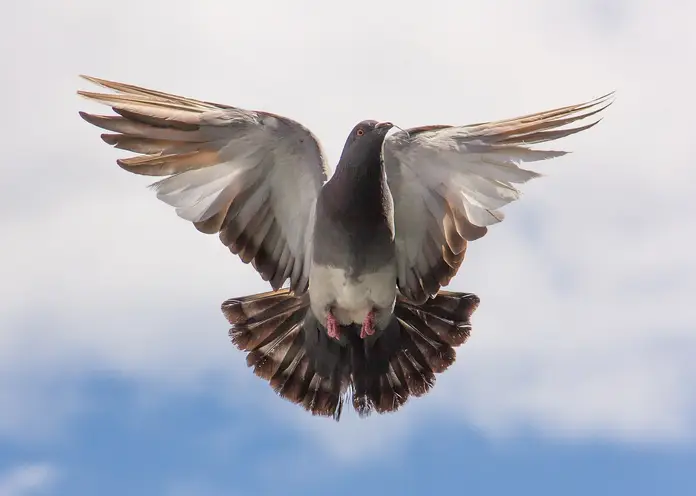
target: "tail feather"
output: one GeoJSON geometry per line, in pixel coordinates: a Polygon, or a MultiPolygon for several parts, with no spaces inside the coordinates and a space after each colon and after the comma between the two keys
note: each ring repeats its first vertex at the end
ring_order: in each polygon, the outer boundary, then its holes
{"type": "Polygon", "coordinates": [[[278,333],[281,332],[283,326],[287,323],[287,319],[292,316],[291,312],[280,313],[262,321],[246,323],[236,326],[230,334],[233,342],[241,349],[245,351],[256,351],[261,347],[268,344],[268,341],[277,337],[278,333]]]}
{"type": "Polygon", "coordinates": [[[281,317],[279,323],[275,326],[275,330],[255,349],[248,354],[247,361],[248,366],[253,367],[256,374],[260,377],[270,381],[275,374],[292,347],[293,341],[297,333],[301,330],[303,317],[301,313],[295,312],[288,319],[281,317]]]}
{"type": "Polygon", "coordinates": [[[422,359],[433,372],[438,373],[444,372],[454,361],[456,357],[456,353],[451,345],[444,341],[432,330],[428,327],[426,323],[415,314],[411,314],[408,319],[399,319],[400,324],[408,329],[408,336],[414,346],[408,346],[412,349],[422,355],[422,359]]]}
{"type": "Polygon", "coordinates": [[[340,419],[344,404],[350,396],[352,405],[360,417],[374,412],[383,413],[397,411],[409,398],[423,396],[435,385],[435,375],[444,372],[456,359],[455,348],[465,342],[471,331],[470,319],[480,300],[473,294],[442,291],[420,306],[402,297],[397,298],[392,324],[380,334],[364,340],[359,338],[359,329],[353,326],[343,328],[343,334],[348,338],[342,346],[332,340],[322,339],[320,334],[326,330],[316,328],[316,321],[311,313],[308,294],[296,297],[287,289],[227,300],[221,307],[232,327],[229,335],[236,346],[247,353],[247,363],[256,375],[268,381],[277,394],[317,415],[340,419]]]}
{"type": "Polygon", "coordinates": [[[302,328],[305,315],[309,307],[308,293],[298,297],[286,289],[226,300],[222,306],[222,311],[232,326],[229,333],[233,343],[241,350],[248,352],[247,363],[260,378],[268,381],[276,393],[294,403],[302,405],[314,415],[329,416],[340,419],[347,383],[344,378],[336,374],[325,378],[317,373],[305,349],[305,335],[302,328]]]}
{"type": "Polygon", "coordinates": [[[410,394],[416,397],[420,397],[430,390],[434,385],[435,378],[433,373],[423,361],[419,362],[415,356],[407,349],[398,357],[398,359],[404,371],[410,394]]]}
{"type": "Polygon", "coordinates": [[[479,299],[476,295],[467,293],[454,293],[440,290],[436,298],[431,299],[420,305],[416,305],[404,299],[400,299],[395,310],[396,316],[408,321],[421,321],[425,324],[423,327],[431,330],[437,334],[438,338],[454,347],[460,346],[468,339],[471,329],[470,316],[476,309],[479,303],[479,299]]]}
{"type": "MultiPolygon", "coordinates": [[[[300,403],[308,391],[311,378],[309,374],[309,362],[306,358],[305,350],[300,350],[287,367],[279,367],[278,371],[273,377],[270,382],[271,387],[280,395],[295,403],[300,403]]],[[[295,339],[301,339],[299,336],[295,339]]]]}

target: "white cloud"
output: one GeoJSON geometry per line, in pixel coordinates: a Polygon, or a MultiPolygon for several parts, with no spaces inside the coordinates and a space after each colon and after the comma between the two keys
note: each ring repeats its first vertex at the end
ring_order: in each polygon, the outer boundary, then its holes
{"type": "Polygon", "coordinates": [[[0,473],[0,496],[28,496],[42,494],[54,484],[57,473],[55,468],[49,464],[39,463],[35,464],[21,465],[4,472],[0,473]]]}
{"type": "Polygon", "coordinates": [[[47,405],[64,404],[55,419],[69,418],[79,405],[79,382],[96,373],[113,373],[149,388],[206,387],[210,377],[224,377],[225,390],[254,391],[264,400],[253,407],[297,411],[288,421],[314,435],[338,456],[353,457],[357,448],[351,441],[367,428],[379,441],[398,440],[413,425],[441,414],[471,424],[495,437],[531,428],[547,436],[612,439],[623,442],[674,441],[694,434],[696,371],[689,357],[696,353],[696,310],[691,300],[696,291],[696,270],[693,186],[696,176],[690,151],[696,77],[685,56],[696,44],[690,25],[696,6],[613,1],[610,13],[601,2],[533,0],[522,4],[513,0],[483,3],[352,2],[346,10],[321,2],[287,5],[283,2],[247,3],[241,8],[214,2],[169,2],[165,20],[157,3],[120,2],[121,15],[101,2],[75,1],[69,12],[51,2],[16,4],[0,52],[15,64],[1,86],[8,99],[1,127],[7,143],[0,185],[0,219],[4,240],[0,284],[0,399],[14,407],[0,412],[0,435],[27,435],[43,424],[29,413],[47,405]],[[215,238],[197,233],[143,187],[151,181],[126,174],[113,163],[120,154],[100,142],[97,131],[77,118],[77,109],[96,108],[74,96],[80,72],[251,108],[262,108],[297,118],[315,131],[335,161],[347,131],[361,118],[388,118],[403,126],[447,122],[462,123],[507,117],[582,100],[618,87],[618,100],[598,127],[561,143],[575,154],[542,165],[546,178],[527,185],[524,199],[507,209],[508,219],[470,247],[467,261],[451,288],[481,295],[472,340],[459,350],[459,359],[429,396],[411,403],[398,415],[335,426],[312,418],[275,398],[246,370],[242,356],[229,343],[219,305],[225,298],[266,289],[251,269],[230,256],[215,238]],[[50,393],[58,380],[70,395],[50,393]]]}

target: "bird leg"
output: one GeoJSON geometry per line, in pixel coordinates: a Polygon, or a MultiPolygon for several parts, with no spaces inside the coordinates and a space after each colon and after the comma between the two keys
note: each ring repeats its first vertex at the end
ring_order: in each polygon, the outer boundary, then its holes
{"type": "Polygon", "coordinates": [[[329,337],[337,340],[340,339],[340,327],[336,318],[330,310],[327,315],[326,325],[327,333],[329,337]]]}
{"type": "Polygon", "coordinates": [[[375,317],[373,309],[366,316],[362,325],[360,336],[361,339],[365,339],[367,336],[371,336],[375,333],[374,320],[375,317]]]}

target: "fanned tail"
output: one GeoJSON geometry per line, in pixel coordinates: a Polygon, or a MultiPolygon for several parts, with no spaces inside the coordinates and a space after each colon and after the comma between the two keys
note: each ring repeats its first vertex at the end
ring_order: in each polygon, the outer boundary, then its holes
{"type": "Polygon", "coordinates": [[[455,348],[466,342],[471,330],[471,316],[478,306],[480,300],[475,294],[441,291],[423,304],[416,304],[402,297],[398,298],[395,307],[394,329],[389,329],[370,346],[369,341],[363,344],[366,353],[355,353],[352,370],[353,404],[359,415],[364,416],[372,412],[385,413],[398,410],[411,396],[416,397],[424,395],[434,386],[436,374],[444,372],[456,359],[455,348]]]}
{"type": "Polygon", "coordinates": [[[229,333],[233,343],[241,350],[247,352],[247,364],[257,376],[269,382],[278,395],[294,403],[300,404],[314,415],[331,416],[337,420],[341,415],[347,382],[336,373],[326,376],[319,375],[307,352],[303,323],[309,308],[309,297],[306,293],[299,297],[284,289],[238,298],[229,299],[222,304],[222,311],[232,326],[229,333]]]}
{"type": "Polygon", "coordinates": [[[400,296],[396,302],[392,324],[380,334],[364,339],[359,338],[359,326],[343,327],[342,334],[348,338],[343,345],[325,337],[325,329],[319,327],[310,310],[308,293],[297,297],[286,289],[226,300],[221,307],[231,325],[230,336],[236,346],[247,353],[247,364],[282,397],[303,407],[314,415],[327,416],[340,420],[344,402],[351,396],[353,407],[360,416],[397,411],[410,397],[421,397],[434,386],[436,374],[444,372],[456,359],[455,348],[464,343],[471,332],[471,316],[479,304],[479,299],[475,294],[443,291],[423,304],[416,304],[400,296]]]}

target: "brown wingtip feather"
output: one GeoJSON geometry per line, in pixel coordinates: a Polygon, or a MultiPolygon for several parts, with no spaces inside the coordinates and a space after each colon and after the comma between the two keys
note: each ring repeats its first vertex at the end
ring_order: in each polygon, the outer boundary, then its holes
{"type": "Polygon", "coordinates": [[[602,112],[615,102],[615,92],[613,91],[596,98],[582,103],[565,106],[507,119],[466,125],[469,134],[478,136],[492,144],[504,145],[515,144],[530,144],[550,141],[571,135],[590,128],[597,124],[601,119],[590,124],[573,128],[558,129],[574,122],[586,119],[602,112]],[[557,130],[550,132],[551,128],[557,130]]]}
{"type": "MultiPolygon", "coordinates": [[[[84,120],[89,123],[98,126],[96,123],[95,115],[82,111],[78,111],[79,116],[84,120]]],[[[105,117],[107,116],[102,116],[105,117]]]]}
{"type": "Polygon", "coordinates": [[[123,169],[136,174],[154,176],[167,176],[191,170],[201,169],[219,163],[220,159],[217,151],[207,150],[199,150],[186,153],[159,155],[144,155],[123,159],[118,159],[117,164],[123,169]]]}
{"type": "Polygon", "coordinates": [[[98,86],[99,86],[116,91],[122,92],[124,88],[135,89],[139,88],[136,86],[120,83],[115,81],[88,75],[82,74],[78,74],[79,78],[83,79],[98,86]]]}
{"type": "Polygon", "coordinates": [[[81,74],[77,75],[81,78],[93,83],[97,84],[101,84],[101,81],[106,81],[92,76],[81,74]]]}
{"type": "MultiPolygon", "coordinates": [[[[226,108],[233,108],[228,105],[200,100],[130,84],[118,82],[86,75],[80,75],[81,78],[99,86],[109,89],[136,101],[145,101],[156,105],[198,112],[208,110],[226,108]]],[[[98,94],[79,90],[78,93],[89,98],[85,93],[95,95],[99,95],[95,99],[99,102],[102,96],[108,98],[114,95],[102,94],[98,94]]],[[[115,95],[117,99],[121,95],[115,95]]]]}

